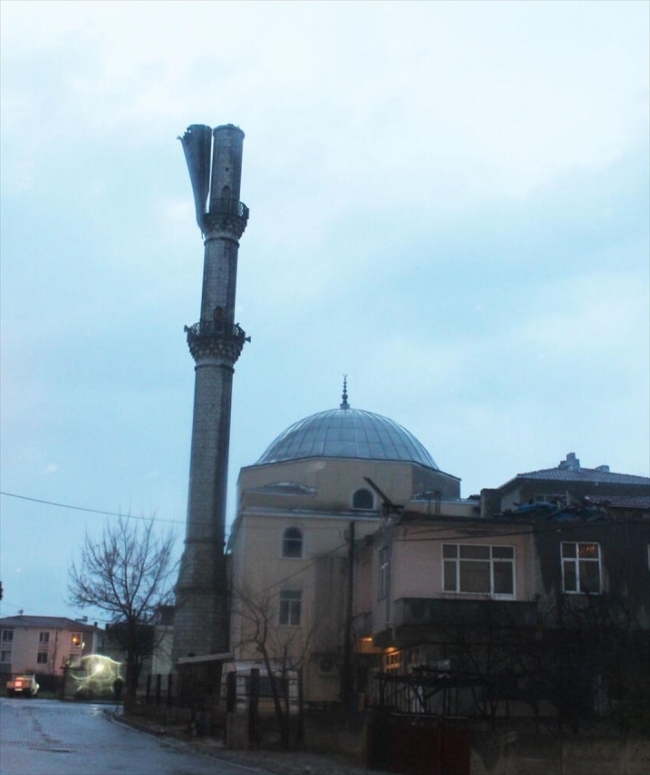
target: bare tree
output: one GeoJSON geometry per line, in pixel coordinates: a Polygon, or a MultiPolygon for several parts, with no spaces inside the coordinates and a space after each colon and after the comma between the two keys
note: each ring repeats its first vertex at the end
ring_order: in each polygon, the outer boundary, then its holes
{"type": "Polygon", "coordinates": [[[139,676],[146,653],[151,646],[147,637],[143,637],[148,625],[152,625],[157,609],[172,602],[176,567],[172,557],[175,538],[172,532],[161,536],[155,530],[154,519],[138,523],[122,515],[118,520],[106,523],[100,539],[93,539],[87,532],[78,564],[73,561],[69,573],[69,595],[71,604],[81,607],[92,606],[108,613],[126,653],[126,678],[125,707],[128,711],[134,704],[139,676]]]}
{"type": "Polygon", "coordinates": [[[308,655],[312,641],[315,635],[315,628],[304,622],[302,627],[278,627],[279,611],[277,601],[277,595],[267,590],[259,593],[255,593],[241,589],[233,589],[232,601],[234,614],[241,623],[240,637],[236,645],[253,650],[259,655],[266,671],[274,708],[280,731],[281,746],[286,750],[289,746],[290,699],[289,690],[291,675],[302,668],[308,655]]]}

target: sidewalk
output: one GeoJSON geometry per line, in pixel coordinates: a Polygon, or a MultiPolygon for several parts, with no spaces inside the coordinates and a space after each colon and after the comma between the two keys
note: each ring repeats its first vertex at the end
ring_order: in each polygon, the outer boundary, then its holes
{"type": "Polygon", "coordinates": [[[125,717],[114,711],[111,715],[114,720],[149,734],[176,739],[183,742],[197,752],[219,759],[251,768],[263,770],[281,775],[369,775],[370,770],[352,763],[344,757],[333,754],[321,754],[304,751],[240,750],[230,750],[225,748],[222,741],[212,737],[191,737],[184,726],[164,727],[141,717],[125,717]]]}

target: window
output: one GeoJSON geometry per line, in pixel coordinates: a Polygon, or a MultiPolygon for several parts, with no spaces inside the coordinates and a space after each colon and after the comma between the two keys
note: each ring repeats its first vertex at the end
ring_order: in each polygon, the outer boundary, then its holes
{"type": "Polygon", "coordinates": [[[374,498],[372,492],[367,489],[363,488],[358,490],[353,494],[352,505],[353,509],[368,510],[374,510],[374,498]]]}
{"type": "Polygon", "coordinates": [[[48,653],[44,651],[39,651],[37,655],[37,664],[47,664],[48,660],[48,653]]]}
{"type": "Polygon", "coordinates": [[[392,651],[384,654],[384,672],[389,673],[400,673],[401,661],[402,653],[398,651],[392,651]]]}
{"type": "Polygon", "coordinates": [[[48,632],[40,632],[39,635],[39,643],[42,644],[47,644],[49,643],[49,639],[50,633],[48,632]]]}
{"type": "Polygon", "coordinates": [[[282,557],[287,558],[301,558],[303,555],[303,535],[300,529],[294,527],[290,527],[284,530],[282,541],[282,557]]]}
{"type": "Polygon", "coordinates": [[[81,633],[72,633],[71,636],[71,645],[73,648],[80,648],[82,645],[82,638],[81,633]]]}
{"type": "Polygon", "coordinates": [[[0,651],[0,662],[3,663],[11,663],[12,657],[12,652],[9,650],[4,650],[0,651]]]}
{"type": "Polygon", "coordinates": [[[9,643],[13,642],[13,640],[14,630],[10,629],[6,629],[2,630],[2,635],[1,639],[3,643],[9,643]]]}
{"type": "Polygon", "coordinates": [[[387,546],[379,550],[379,565],[378,588],[378,599],[385,598],[388,594],[389,570],[389,564],[388,551],[387,546]]]}
{"type": "Polygon", "coordinates": [[[457,592],[471,594],[485,594],[495,597],[507,597],[514,598],[514,546],[496,546],[469,544],[444,544],[443,549],[443,589],[447,592],[457,592]]]}
{"type": "Polygon", "coordinates": [[[302,591],[297,591],[284,590],[280,592],[280,607],[279,624],[286,625],[296,626],[300,625],[301,617],[301,605],[302,591]]]}
{"type": "Polygon", "coordinates": [[[584,593],[599,594],[601,590],[601,573],[600,548],[598,543],[574,542],[562,542],[561,548],[563,591],[567,593],[584,593]]]}

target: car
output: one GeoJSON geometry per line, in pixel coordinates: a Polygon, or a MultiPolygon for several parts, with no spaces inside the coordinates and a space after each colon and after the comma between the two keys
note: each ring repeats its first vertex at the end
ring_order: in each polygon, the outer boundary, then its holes
{"type": "Polygon", "coordinates": [[[39,685],[34,674],[22,674],[15,676],[6,683],[6,689],[8,697],[21,696],[29,698],[37,696],[39,685]]]}

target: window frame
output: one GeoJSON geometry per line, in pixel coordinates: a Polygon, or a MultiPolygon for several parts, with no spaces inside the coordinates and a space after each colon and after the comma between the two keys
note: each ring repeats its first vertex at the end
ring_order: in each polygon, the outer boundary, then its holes
{"type": "Polygon", "coordinates": [[[560,546],[560,556],[562,583],[562,593],[567,594],[590,595],[600,595],[603,591],[602,553],[600,543],[592,541],[561,541],[560,546]],[[598,570],[598,590],[591,590],[582,588],[580,579],[582,571],[597,564],[598,570]],[[580,556],[580,547],[595,547],[597,551],[597,557],[580,556]],[[567,566],[572,566],[575,589],[567,589],[567,566]],[[565,547],[574,547],[574,554],[565,553],[565,547]],[[580,567],[585,563],[589,564],[584,568],[580,567]]]}
{"type": "Polygon", "coordinates": [[[363,487],[357,489],[352,493],[351,504],[351,508],[356,511],[376,511],[376,503],[375,494],[370,489],[363,487]],[[355,499],[359,494],[370,497],[370,506],[360,506],[355,504],[355,499]]]}
{"type": "Polygon", "coordinates": [[[295,627],[301,626],[302,622],[302,590],[292,590],[286,589],[279,592],[279,604],[278,621],[280,626],[295,627]]]}
{"type": "Polygon", "coordinates": [[[495,600],[517,600],[516,565],[516,547],[511,544],[486,544],[464,543],[443,543],[441,547],[442,592],[448,594],[465,595],[477,597],[488,597],[495,600]],[[489,567],[489,590],[482,591],[462,589],[463,583],[463,563],[487,563],[489,567]],[[496,592],[495,589],[497,580],[494,567],[498,565],[509,565],[511,573],[510,577],[512,592],[496,592]],[[487,550],[487,557],[477,557],[461,556],[461,549],[487,550]],[[448,589],[447,571],[453,564],[454,589],[448,589]],[[498,556],[494,550],[502,551],[507,550],[511,552],[511,556],[498,556]],[[445,548],[455,549],[455,556],[445,556],[445,548]]]}
{"type": "Polygon", "coordinates": [[[49,631],[40,631],[39,634],[39,644],[44,645],[49,645],[50,633],[49,631]]]}
{"type": "Polygon", "coordinates": [[[49,659],[49,655],[47,651],[42,651],[42,650],[37,652],[37,664],[47,664],[49,659]]]}
{"type": "Polygon", "coordinates": [[[282,532],[281,539],[281,546],[280,550],[282,559],[303,559],[305,554],[305,537],[303,529],[293,526],[286,526],[282,532]],[[299,540],[300,554],[292,554],[287,552],[287,544],[290,542],[297,544],[299,540]],[[291,538],[286,535],[291,531],[295,531],[295,533],[300,535],[300,538],[295,537],[291,538]]]}
{"type": "Polygon", "coordinates": [[[1,641],[3,643],[13,643],[14,637],[14,628],[6,628],[2,630],[1,641]]]}

